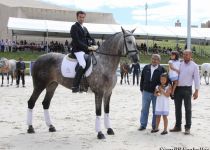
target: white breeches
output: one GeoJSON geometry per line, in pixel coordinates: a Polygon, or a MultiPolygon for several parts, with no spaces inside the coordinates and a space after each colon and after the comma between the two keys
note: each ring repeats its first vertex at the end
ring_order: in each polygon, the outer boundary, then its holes
{"type": "Polygon", "coordinates": [[[85,69],[86,65],[86,60],[85,62],[84,55],[85,54],[82,50],[81,52],[76,52],[74,53],[78,61],[80,66],[82,66],[83,69],[85,69]]]}

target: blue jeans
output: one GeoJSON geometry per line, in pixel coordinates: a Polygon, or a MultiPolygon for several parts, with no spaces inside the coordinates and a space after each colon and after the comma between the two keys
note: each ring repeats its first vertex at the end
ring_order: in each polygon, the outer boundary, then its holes
{"type": "Polygon", "coordinates": [[[156,99],[156,95],[155,97],[154,93],[146,92],[148,91],[143,91],[142,96],[142,108],[141,112],[140,121],[141,126],[145,128],[147,127],[148,119],[150,104],[152,100],[153,113],[152,122],[152,128],[155,128],[156,120],[155,113],[156,99]]]}

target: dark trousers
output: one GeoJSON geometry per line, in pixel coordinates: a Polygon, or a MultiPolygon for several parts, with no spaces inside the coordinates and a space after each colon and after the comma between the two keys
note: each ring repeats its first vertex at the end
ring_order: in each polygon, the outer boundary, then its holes
{"type": "Polygon", "coordinates": [[[137,85],[139,85],[139,73],[137,72],[133,72],[133,86],[135,83],[135,77],[137,81],[137,85]]]}
{"type": "Polygon", "coordinates": [[[20,77],[22,81],[22,85],[25,85],[25,74],[23,70],[23,72],[19,71],[17,71],[17,77],[16,84],[19,85],[20,79],[20,77]]]}
{"type": "Polygon", "coordinates": [[[192,115],[191,106],[192,108],[191,103],[192,91],[192,87],[190,86],[191,87],[185,86],[181,87],[177,86],[175,92],[174,96],[175,108],[176,123],[176,127],[179,128],[181,128],[182,120],[182,101],[184,101],[185,112],[185,116],[186,122],[185,128],[190,129],[191,127],[191,121],[192,115]]]}

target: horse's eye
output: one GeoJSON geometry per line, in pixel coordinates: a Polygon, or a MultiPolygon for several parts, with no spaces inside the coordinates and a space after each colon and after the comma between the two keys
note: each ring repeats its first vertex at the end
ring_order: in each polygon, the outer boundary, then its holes
{"type": "Polygon", "coordinates": [[[129,44],[132,44],[132,41],[128,41],[129,44]]]}

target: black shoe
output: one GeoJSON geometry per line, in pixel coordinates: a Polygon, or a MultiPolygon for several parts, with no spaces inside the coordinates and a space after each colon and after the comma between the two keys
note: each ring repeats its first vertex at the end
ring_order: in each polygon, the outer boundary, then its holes
{"type": "Polygon", "coordinates": [[[72,87],[72,93],[76,93],[80,91],[79,87],[72,87]]]}
{"type": "Polygon", "coordinates": [[[151,133],[155,133],[159,131],[159,129],[153,129],[152,128],[151,133]]]}
{"type": "Polygon", "coordinates": [[[146,128],[142,126],[137,130],[142,131],[146,129],[146,128]]]}
{"type": "Polygon", "coordinates": [[[161,132],[161,136],[162,135],[168,134],[168,132],[164,130],[165,131],[161,132]]]}
{"type": "Polygon", "coordinates": [[[190,133],[190,129],[188,128],[186,128],[184,133],[185,135],[189,135],[190,133]]]}
{"type": "Polygon", "coordinates": [[[174,128],[169,130],[171,132],[181,132],[181,128],[175,127],[174,128]]]}

